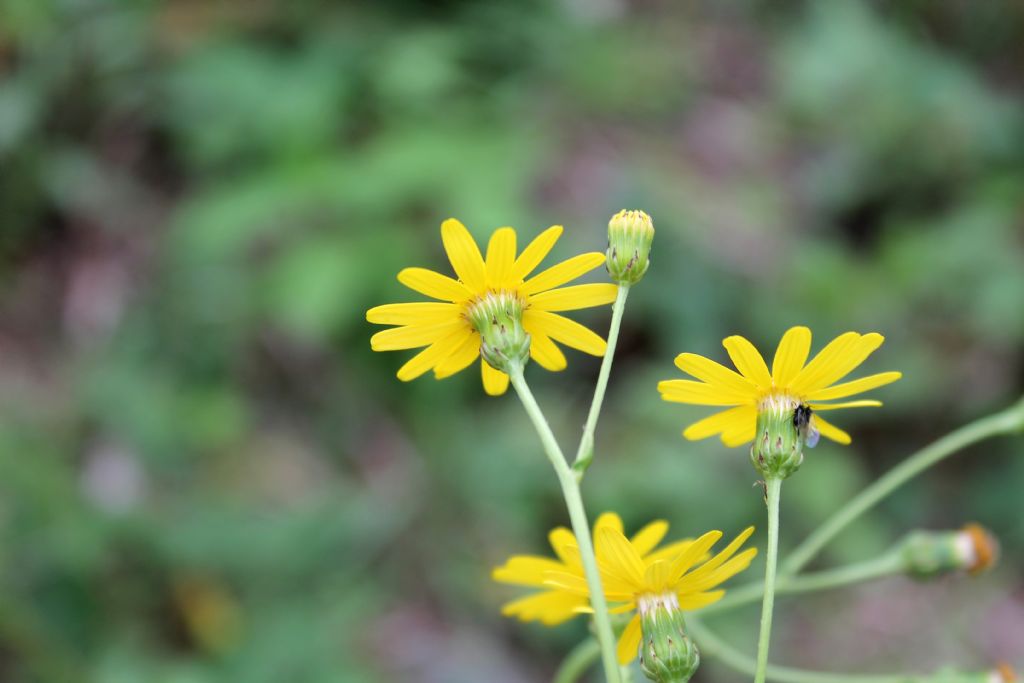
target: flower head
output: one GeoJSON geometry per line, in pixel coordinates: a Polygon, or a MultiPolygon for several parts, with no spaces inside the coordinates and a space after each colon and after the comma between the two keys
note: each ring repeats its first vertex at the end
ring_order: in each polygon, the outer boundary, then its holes
{"type": "MultiPolygon", "coordinates": [[[[658,548],[668,529],[667,521],[654,521],[630,538],[625,537],[621,519],[613,513],[605,513],[598,518],[594,527],[596,557],[606,599],[614,605],[612,613],[636,612],[620,637],[618,648],[619,661],[624,664],[636,657],[641,639],[641,617],[657,609],[692,610],[717,602],[725,591],[712,589],[748,566],[756,553],[754,547],[735,554],[753,531],[752,527],[747,529],[718,554],[708,558],[708,551],[722,536],[721,531],[711,531],[698,538],[674,542],[658,548]]],[[[557,528],[550,533],[549,539],[558,559],[536,556],[514,556],[493,571],[493,578],[501,582],[545,589],[506,604],[501,611],[507,616],[515,616],[524,621],[540,621],[546,625],[557,625],[578,614],[589,612],[589,594],[575,537],[567,528],[557,528]]]]}
{"type": "MultiPolygon", "coordinates": [[[[439,301],[390,304],[371,308],[366,315],[368,322],[397,326],[377,333],[370,340],[374,351],[400,350],[426,347],[401,367],[396,376],[407,382],[433,369],[436,379],[446,378],[466,368],[481,356],[481,325],[488,323],[486,312],[504,301],[516,304],[503,308],[520,324],[528,337],[524,342],[523,335],[510,335],[517,351],[522,351],[528,344],[529,356],[547,370],[558,371],[566,367],[566,358],[555,341],[598,357],[603,355],[607,344],[598,334],[557,313],[611,303],[616,297],[616,285],[609,283],[560,286],[605,263],[605,255],[595,251],[576,256],[528,277],[547,255],[563,231],[561,225],[547,228],[516,257],[516,232],[509,226],[493,232],[484,257],[467,229],[456,219],[447,219],[441,226],[441,238],[457,279],[423,268],[407,268],[398,273],[398,280],[411,289],[439,301]]],[[[484,388],[490,395],[502,395],[508,387],[509,376],[483,359],[481,369],[484,388]]]]}
{"type": "Polygon", "coordinates": [[[828,344],[808,363],[812,334],[806,326],[791,327],[783,336],[776,351],[770,372],[762,356],[750,342],[741,336],[730,336],[722,342],[738,372],[699,355],[684,352],[675,359],[675,365],[699,381],[676,379],[659,382],[658,388],[664,400],[688,404],[731,407],[690,425],[682,434],[688,439],[697,440],[720,434],[724,445],[734,447],[751,442],[755,437],[759,415],[772,412],[795,416],[797,407],[811,408],[803,415],[810,422],[803,426],[841,444],[851,443],[850,435],[819,416],[821,412],[842,408],[881,406],[877,400],[833,401],[867,391],[898,380],[901,372],[884,372],[837,384],[884,342],[883,336],[877,333],[860,334],[855,332],[844,333],[828,344]]]}

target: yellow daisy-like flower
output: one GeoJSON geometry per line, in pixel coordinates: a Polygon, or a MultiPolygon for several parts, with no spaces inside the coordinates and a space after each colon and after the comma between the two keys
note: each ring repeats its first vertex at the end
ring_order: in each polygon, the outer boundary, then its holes
{"type": "MultiPolygon", "coordinates": [[[[440,301],[390,304],[371,308],[366,315],[368,322],[398,326],[374,334],[370,345],[375,352],[426,347],[400,368],[396,376],[406,382],[432,370],[438,380],[464,370],[480,356],[481,336],[470,320],[475,308],[494,301],[514,301],[522,309],[522,326],[530,336],[529,356],[547,370],[556,371],[566,368],[566,358],[556,342],[598,357],[605,353],[606,342],[587,327],[556,313],[611,303],[616,298],[617,285],[608,283],[560,287],[605,263],[605,254],[597,252],[585,253],[562,262],[528,278],[552,248],[564,229],[560,225],[547,228],[516,257],[516,231],[506,226],[493,232],[484,257],[467,229],[456,219],[448,219],[440,226],[443,244],[458,280],[424,268],[406,268],[399,273],[397,279],[412,290],[440,301]]],[[[507,374],[480,360],[484,390],[491,395],[504,394],[510,381],[507,374]]]]}
{"type": "MultiPolygon", "coordinates": [[[[641,614],[651,605],[669,603],[680,610],[694,610],[716,602],[724,595],[724,590],[711,590],[749,565],[757,551],[750,548],[736,555],[737,551],[753,532],[753,526],[747,529],[717,555],[709,558],[708,551],[723,536],[721,531],[710,531],[699,538],[674,542],[658,548],[668,530],[668,523],[661,520],[650,523],[629,539],[624,535],[622,520],[615,513],[603,513],[594,524],[595,551],[605,597],[613,606],[612,613],[637,612],[621,634],[618,645],[618,660],[624,665],[636,657],[641,638],[641,614]]],[[[578,614],[590,612],[589,593],[575,537],[570,530],[560,527],[550,532],[549,539],[558,559],[526,555],[514,556],[493,571],[492,577],[499,582],[546,589],[506,604],[501,613],[527,621],[538,621],[550,626],[559,624],[578,614]]]]}
{"type": "Polygon", "coordinates": [[[750,342],[741,336],[730,336],[722,342],[739,373],[700,355],[684,353],[675,358],[675,365],[698,380],[664,380],[657,385],[665,401],[712,406],[734,406],[690,425],[682,434],[688,439],[697,440],[720,434],[725,446],[739,446],[754,440],[758,413],[772,407],[795,408],[804,404],[812,409],[814,427],[824,436],[842,444],[851,443],[849,434],[821,418],[819,412],[843,408],[882,406],[881,402],[874,400],[829,402],[873,389],[895,381],[902,376],[900,372],[883,372],[839,384],[834,384],[856,368],[883,343],[884,337],[877,333],[860,334],[855,332],[844,333],[827,344],[811,361],[806,363],[811,343],[811,332],[807,327],[798,326],[789,329],[782,338],[776,351],[770,373],[762,356],[750,342]]]}

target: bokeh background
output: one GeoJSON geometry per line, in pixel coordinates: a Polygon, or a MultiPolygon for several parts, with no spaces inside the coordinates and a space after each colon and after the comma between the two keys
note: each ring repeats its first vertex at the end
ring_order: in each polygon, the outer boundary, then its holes
{"type": "MultiPolygon", "coordinates": [[[[865,483],[947,430],[1010,403],[1024,391],[1024,4],[1008,1],[693,2],[605,0],[332,3],[325,0],[1,0],[0,28],[0,681],[108,682],[543,682],[586,630],[582,622],[552,630],[502,619],[498,606],[519,593],[489,581],[489,569],[513,552],[545,552],[545,532],[567,519],[554,479],[515,397],[486,398],[476,372],[403,384],[393,376],[409,353],[371,354],[364,311],[374,304],[417,299],[393,278],[407,264],[446,270],[438,224],[456,215],[481,239],[500,225],[515,225],[523,242],[553,223],[568,228],[552,259],[604,247],[606,219],[621,207],[645,208],[656,220],[652,269],[631,295],[586,494],[591,513],[617,509],[631,527],[665,517],[679,536],[721,527],[728,535],[764,517],[745,452],[681,439],[680,428],[708,411],[659,402],[654,383],[677,374],[670,360],[683,349],[726,360],[720,339],[740,332],[768,350],[791,323],[810,324],[820,344],[846,329],[882,331],[888,340],[863,371],[901,369],[906,379],[875,393],[887,406],[838,418],[856,437],[851,447],[822,443],[785,489],[783,548],[790,547],[865,483]]],[[[912,528],[952,528],[977,519],[1003,539],[1004,561],[994,573],[921,585],[899,579],[779,604],[773,660],[836,671],[931,671],[947,664],[977,670],[1020,657],[1024,637],[1024,439],[1001,438],[974,447],[907,486],[830,546],[817,567],[870,557],[912,528]]],[[[567,448],[579,434],[599,361],[572,352],[568,370],[556,376],[531,367],[527,375],[567,448]]],[[[738,647],[753,654],[758,612],[755,607],[711,622],[738,647]]],[[[743,681],[708,658],[698,681],[743,681]]],[[[575,316],[604,332],[608,309],[575,316]]]]}

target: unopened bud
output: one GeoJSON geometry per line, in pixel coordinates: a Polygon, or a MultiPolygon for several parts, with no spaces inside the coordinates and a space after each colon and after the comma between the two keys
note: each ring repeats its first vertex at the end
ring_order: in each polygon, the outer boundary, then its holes
{"type": "Polygon", "coordinates": [[[787,396],[772,395],[767,397],[760,403],[757,417],[755,437],[751,447],[750,456],[752,464],[766,479],[773,478],[785,479],[799,469],[803,461],[803,450],[808,433],[811,416],[810,408],[787,396]]]}
{"type": "Polygon", "coordinates": [[[631,285],[639,282],[649,267],[649,256],[654,234],[653,222],[648,214],[640,210],[622,210],[611,218],[608,228],[607,270],[614,281],[624,285],[631,285]]]}
{"type": "Polygon", "coordinates": [[[683,613],[680,609],[677,596],[673,593],[641,596],[637,603],[641,618],[642,639],[639,650],[639,657],[641,669],[647,678],[658,683],[686,683],[698,668],[700,659],[696,644],[686,635],[683,613]]]}
{"type": "Polygon", "coordinates": [[[470,304],[467,309],[469,320],[481,337],[481,355],[487,363],[496,369],[507,373],[513,363],[525,364],[529,358],[530,336],[522,326],[523,302],[516,294],[504,291],[486,293],[470,304]]]}
{"type": "Polygon", "coordinates": [[[901,553],[906,573],[915,578],[928,579],[958,571],[965,571],[973,575],[980,573],[993,566],[998,556],[998,543],[991,533],[976,524],[970,524],[958,531],[942,531],[936,532],[918,531],[908,535],[901,545],[901,553]]]}

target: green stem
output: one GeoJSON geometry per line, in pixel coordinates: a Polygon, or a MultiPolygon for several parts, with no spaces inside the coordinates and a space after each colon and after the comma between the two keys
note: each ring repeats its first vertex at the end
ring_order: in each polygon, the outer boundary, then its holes
{"type": "Polygon", "coordinates": [[[588,638],[576,646],[565,658],[556,673],[552,683],[576,683],[591,665],[599,658],[601,650],[597,641],[592,638],[588,638]]]}
{"type": "Polygon", "coordinates": [[[629,285],[619,284],[616,299],[613,305],[612,317],[607,339],[607,347],[603,357],[593,398],[584,429],[573,465],[577,480],[581,479],[585,471],[592,461],[594,453],[594,434],[605,394],[615,351],[625,305],[629,290],[629,285]]]}
{"type": "Polygon", "coordinates": [[[782,479],[777,477],[770,477],[765,483],[768,513],[768,543],[766,557],[766,569],[760,626],[755,683],[764,683],[769,649],[775,588],[775,581],[778,550],[779,522],[779,509],[782,479]]]}
{"type": "MultiPolygon", "coordinates": [[[[985,683],[990,680],[990,672],[960,674],[943,672],[932,675],[882,674],[865,675],[832,673],[777,666],[767,666],[767,680],[783,683],[985,683]]],[[[698,642],[702,654],[712,657],[729,667],[746,675],[753,675],[757,668],[756,662],[726,643],[698,620],[691,616],[688,620],[688,627],[698,642]]]]}
{"type": "MultiPolygon", "coordinates": [[[[903,571],[903,561],[899,552],[889,552],[871,560],[826,571],[789,577],[781,576],[776,579],[776,594],[790,594],[810,592],[831,589],[900,573],[903,571]]],[[[744,605],[755,602],[764,595],[764,583],[754,582],[729,590],[725,598],[700,610],[702,616],[716,612],[725,611],[744,605]]]]}
{"type": "Polygon", "coordinates": [[[954,431],[912,455],[866,488],[806,538],[788,557],[781,570],[782,575],[793,575],[802,569],[831,540],[851,523],[910,479],[934,464],[969,445],[992,436],[1011,433],[1024,429],[1024,399],[1016,404],[996,414],[977,420],[954,431]]]}
{"type": "Polygon", "coordinates": [[[510,379],[543,444],[544,450],[556,472],[568,510],[573,531],[576,537],[588,587],[596,632],[601,649],[602,661],[608,683],[621,683],[616,653],[616,643],[598,570],[589,526],[580,493],[579,484],[564,456],[550,427],[525,380],[521,364],[509,368],[510,379]]]}

